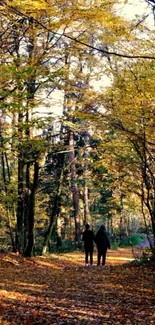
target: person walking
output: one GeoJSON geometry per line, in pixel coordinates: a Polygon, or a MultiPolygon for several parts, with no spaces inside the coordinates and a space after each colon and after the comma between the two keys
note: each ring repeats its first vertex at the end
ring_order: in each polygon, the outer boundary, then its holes
{"type": "Polygon", "coordinates": [[[90,254],[90,263],[92,266],[93,262],[93,242],[95,238],[93,230],[88,229],[90,228],[89,224],[86,224],[85,227],[85,231],[83,232],[82,239],[84,242],[85,258],[85,263],[87,267],[88,265],[88,258],[90,254]]]}
{"type": "Polygon", "coordinates": [[[99,267],[101,260],[101,256],[102,258],[102,265],[105,265],[107,249],[110,248],[110,242],[106,232],[105,226],[103,225],[101,225],[101,226],[97,233],[95,237],[95,242],[97,246],[98,257],[97,264],[99,267]]]}

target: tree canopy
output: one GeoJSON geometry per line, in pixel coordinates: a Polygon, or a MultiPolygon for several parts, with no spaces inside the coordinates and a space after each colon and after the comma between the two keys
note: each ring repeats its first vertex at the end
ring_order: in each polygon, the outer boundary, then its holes
{"type": "MultiPolygon", "coordinates": [[[[39,1],[19,0],[6,1],[0,2],[0,139],[0,153],[1,157],[0,176],[1,191],[0,198],[0,232],[2,240],[15,251],[28,256],[34,253],[46,253],[55,245],[59,246],[62,241],[73,241],[80,247],[81,233],[84,223],[89,222],[93,227],[104,222],[111,236],[116,235],[122,236],[131,234],[136,223],[138,229],[143,228],[149,239],[151,234],[150,246],[154,255],[155,231],[155,179],[154,160],[155,132],[154,100],[155,52],[153,31],[147,25],[144,17],[137,16],[134,20],[124,18],[118,8],[120,1],[115,0],[109,1],[96,0],[92,1],[56,0],[39,1]],[[63,114],[56,114],[60,106],[63,114]]],[[[127,1],[121,3],[125,6],[127,1]]]]}

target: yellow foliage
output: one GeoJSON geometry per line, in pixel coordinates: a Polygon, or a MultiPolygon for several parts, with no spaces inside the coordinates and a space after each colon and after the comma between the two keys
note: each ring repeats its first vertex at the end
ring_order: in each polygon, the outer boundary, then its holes
{"type": "Polygon", "coordinates": [[[11,7],[16,7],[23,11],[23,9],[26,13],[28,11],[29,13],[34,11],[35,10],[46,10],[48,7],[48,2],[50,1],[42,0],[15,0],[11,1],[8,1],[8,5],[13,6],[11,7]]]}

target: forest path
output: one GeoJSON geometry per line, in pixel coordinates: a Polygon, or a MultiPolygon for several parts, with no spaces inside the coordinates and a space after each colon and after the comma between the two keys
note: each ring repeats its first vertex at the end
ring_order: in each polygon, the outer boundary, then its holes
{"type": "MultiPolygon", "coordinates": [[[[108,254],[106,267],[98,267],[95,265],[87,267],[84,266],[84,253],[53,254],[47,257],[34,257],[29,259],[25,259],[15,254],[0,254],[0,324],[5,325],[48,325],[61,324],[96,325],[100,324],[105,325],[153,325],[155,322],[155,313],[154,309],[155,295],[154,281],[155,275],[155,270],[151,267],[136,266],[126,263],[133,259],[132,253],[131,249],[120,249],[116,251],[109,250],[108,254]]],[[[93,261],[96,262],[96,255],[93,261]]]]}

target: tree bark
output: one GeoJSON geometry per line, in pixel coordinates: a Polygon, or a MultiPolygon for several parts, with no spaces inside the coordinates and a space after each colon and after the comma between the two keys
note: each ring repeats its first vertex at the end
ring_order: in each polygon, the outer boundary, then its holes
{"type": "Polygon", "coordinates": [[[89,210],[89,197],[88,199],[89,195],[88,192],[88,188],[87,183],[85,178],[84,191],[84,222],[85,224],[89,222],[90,215],[89,210]]]}
{"type": "Polygon", "coordinates": [[[5,204],[7,220],[10,237],[12,246],[12,251],[15,252],[16,252],[15,239],[14,240],[12,225],[11,225],[9,213],[10,213],[8,203],[7,201],[8,197],[8,186],[10,183],[10,173],[8,161],[6,152],[4,152],[4,148],[2,140],[2,136],[0,132],[1,146],[2,151],[1,154],[2,171],[2,175],[4,184],[4,189],[6,197],[5,204]]]}
{"type": "Polygon", "coordinates": [[[29,203],[27,219],[28,228],[27,245],[24,252],[24,256],[26,257],[30,257],[32,253],[34,242],[34,235],[33,231],[34,227],[34,222],[35,204],[35,192],[37,187],[39,171],[39,166],[37,161],[35,161],[34,166],[33,184],[32,184],[29,196],[29,203]]]}
{"type": "Polygon", "coordinates": [[[48,250],[48,243],[53,229],[54,223],[56,219],[60,212],[60,205],[61,193],[62,187],[63,175],[64,157],[64,153],[61,162],[60,171],[59,178],[57,184],[57,189],[56,194],[54,199],[54,203],[52,209],[51,215],[50,218],[50,222],[48,227],[44,235],[44,238],[42,252],[43,255],[47,254],[48,250]]]}
{"type": "Polygon", "coordinates": [[[76,242],[80,242],[81,235],[80,230],[79,210],[79,195],[77,185],[75,182],[77,178],[76,171],[75,159],[74,140],[74,134],[71,130],[70,132],[69,143],[70,150],[71,150],[69,154],[70,165],[71,179],[71,188],[73,200],[73,211],[75,226],[75,240],[76,242]]]}
{"type": "Polygon", "coordinates": [[[18,158],[18,192],[17,211],[17,227],[16,242],[18,251],[21,253],[23,252],[23,239],[24,241],[23,232],[23,221],[24,203],[23,191],[24,187],[24,169],[23,154],[20,152],[19,151],[18,158]]]}

